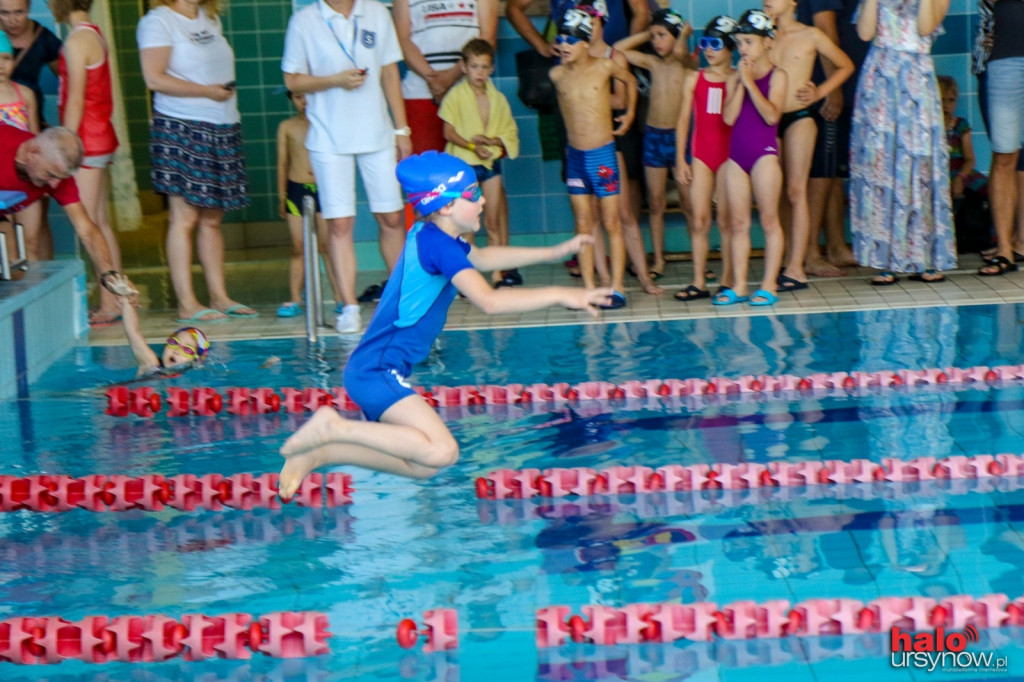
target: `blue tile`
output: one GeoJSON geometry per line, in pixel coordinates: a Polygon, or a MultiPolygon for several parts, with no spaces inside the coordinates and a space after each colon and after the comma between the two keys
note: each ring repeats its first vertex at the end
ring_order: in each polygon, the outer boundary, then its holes
{"type": "Polygon", "coordinates": [[[546,232],[551,233],[573,234],[575,230],[575,221],[567,193],[560,194],[550,194],[544,197],[544,206],[546,222],[546,232]]]}
{"type": "Polygon", "coordinates": [[[539,156],[527,156],[503,164],[503,170],[506,186],[510,195],[518,196],[539,194],[538,180],[541,176],[541,160],[539,156]]]}
{"type": "Polygon", "coordinates": [[[541,147],[539,137],[537,133],[537,120],[535,115],[529,115],[525,116],[516,116],[516,122],[519,130],[520,148],[520,156],[532,156],[541,154],[541,147]]]}
{"type": "Polygon", "coordinates": [[[969,52],[970,44],[968,39],[969,29],[969,19],[964,15],[956,15],[954,16],[947,16],[943,23],[945,33],[936,38],[932,50],[932,54],[937,55],[961,53],[969,52]]]}
{"type": "Polygon", "coordinates": [[[508,196],[510,235],[523,234],[532,234],[544,232],[544,214],[538,214],[538,204],[541,198],[537,196],[508,196]]]}
{"type": "Polygon", "coordinates": [[[566,192],[564,181],[561,174],[561,161],[546,161],[543,165],[543,180],[544,194],[551,195],[565,194],[566,192]]]}

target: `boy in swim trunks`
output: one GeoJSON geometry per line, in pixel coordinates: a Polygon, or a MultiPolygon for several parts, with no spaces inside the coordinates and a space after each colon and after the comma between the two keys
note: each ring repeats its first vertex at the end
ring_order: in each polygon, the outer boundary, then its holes
{"type": "Polygon", "coordinates": [[[747,301],[754,306],[773,305],[777,300],[777,278],[782,261],[783,237],[778,212],[782,181],[777,145],[777,130],[787,91],[787,74],[768,60],[768,52],[773,26],[771,19],[761,10],[748,10],[741,16],[734,38],[741,56],[736,75],[729,82],[723,118],[725,123],[733,126],[728,159],[725,164],[726,184],[729,205],[731,238],[730,245],[734,279],[734,287],[722,289],[712,300],[714,305],[729,305],[747,301]],[[756,201],[765,238],[764,273],[760,288],[747,297],[747,276],[749,264],[752,194],[756,201]]]}
{"type": "Polygon", "coordinates": [[[817,133],[812,106],[840,87],[853,74],[854,66],[849,57],[820,29],[798,22],[795,16],[798,0],[763,0],[764,11],[775,23],[775,37],[768,55],[772,63],[785,70],[788,80],[786,99],[778,129],[781,145],[781,161],[784,171],[789,218],[786,243],[788,258],[785,268],[778,278],[778,290],[793,291],[807,288],[807,276],[804,267],[810,224],[807,190],[817,133]],[[830,72],[825,81],[817,86],[811,79],[815,63],[820,56],[830,72]]]}
{"type": "Polygon", "coordinates": [[[423,218],[410,229],[404,249],[383,292],[382,297],[360,343],[349,358],[344,373],[344,387],[369,421],[346,420],[330,407],[322,408],[282,445],[281,454],[287,458],[280,475],[280,496],[288,500],[311,470],[327,464],[348,464],[414,478],[428,478],[457,460],[460,448],[440,417],[406,380],[415,364],[424,360],[444,325],[448,310],[458,291],[488,314],[523,312],[555,305],[600,314],[596,307],[607,302],[611,289],[580,289],[564,287],[510,287],[494,289],[477,270],[490,271],[564,259],[593,239],[582,234],[558,245],[543,248],[475,247],[462,238],[479,230],[484,203],[474,170],[467,163],[445,153],[428,152],[401,160],[395,172],[409,199],[423,218]]]}
{"type": "Polygon", "coordinates": [[[201,364],[210,347],[210,343],[204,333],[197,328],[189,326],[178,329],[169,336],[159,357],[146,342],[142,333],[136,307],[136,296],[118,296],[118,301],[124,328],[134,356],[138,364],[137,378],[153,375],[176,375],[187,369],[201,364]]]}
{"type": "Polygon", "coordinates": [[[694,219],[688,224],[694,268],[694,280],[687,288],[674,294],[677,300],[688,301],[710,298],[705,275],[709,246],[709,236],[712,219],[712,202],[717,194],[718,225],[722,236],[723,288],[732,285],[729,239],[729,211],[724,189],[725,174],[721,171],[727,159],[732,128],[724,122],[723,113],[727,83],[737,74],[731,63],[735,46],[732,36],[737,28],[736,21],[727,16],[717,16],[710,21],[703,33],[700,46],[708,65],[705,69],[688,73],[682,89],[683,100],[676,126],[676,180],[689,195],[694,219]],[[691,116],[693,121],[692,136],[692,165],[686,161],[687,142],[690,137],[691,116]]]}
{"type": "MultiPolygon", "coordinates": [[[[650,272],[659,274],[665,271],[665,229],[666,187],[669,171],[676,164],[676,125],[682,103],[682,88],[687,72],[687,63],[690,57],[683,48],[691,31],[680,15],[671,9],[660,9],[653,13],[650,28],[646,31],[624,38],[616,43],[615,49],[622,52],[631,65],[650,71],[651,82],[650,96],[643,136],[643,163],[648,195],[648,214],[654,258],[650,272]],[[636,49],[649,42],[654,47],[654,55],[636,49]]],[[[689,214],[685,191],[680,187],[679,194],[685,213],[689,214]]]]}
{"type": "Polygon", "coordinates": [[[328,242],[327,225],[320,212],[316,181],[310,164],[308,151],[304,146],[310,123],[306,115],[306,96],[302,93],[293,93],[289,91],[288,96],[296,110],[296,115],[279,123],[277,134],[277,179],[280,216],[286,220],[291,235],[292,249],[289,266],[289,288],[291,300],[282,304],[277,311],[277,317],[288,318],[302,314],[301,304],[304,279],[304,241],[302,219],[303,200],[305,196],[313,196],[315,204],[315,218],[320,252],[325,255],[324,262],[337,306],[335,312],[340,313],[343,305],[332,258],[326,257],[328,242]]]}
{"type": "MultiPolygon", "coordinates": [[[[563,62],[550,71],[568,136],[566,182],[574,215],[577,234],[593,236],[596,232],[596,222],[592,212],[591,196],[598,196],[601,216],[608,238],[611,261],[611,285],[614,291],[606,308],[620,308],[626,305],[623,282],[626,256],[619,212],[620,174],[613,137],[626,131],[633,119],[637,96],[634,77],[627,69],[610,59],[593,56],[590,51],[593,33],[591,16],[582,10],[572,8],[564,16],[555,45],[563,62]],[[610,113],[611,83],[615,79],[627,84],[626,112],[615,119],[616,126],[613,131],[610,113]]],[[[594,249],[588,245],[581,249],[578,259],[584,284],[589,289],[594,287],[594,249]]]]}

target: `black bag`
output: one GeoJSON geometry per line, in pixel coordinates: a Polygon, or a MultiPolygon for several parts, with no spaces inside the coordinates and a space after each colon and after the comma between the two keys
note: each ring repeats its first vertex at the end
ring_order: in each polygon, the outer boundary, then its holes
{"type": "Polygon", "coordinates": [[[545,57],[532,49],[517,52],[515,56],[519,82],[517,95],[524,105],[541,113],[551,113],[557,105],[557,98],[554,85],[549,76],[549,71],[555,64],[555,59],[551,57],[545,57]]]}
{"type": "Polygon", "coordinates": [[[956,244],[958,253],[976,253],[989,248],[994,245],[991,211],[988,199],[984,194],[967,189],[962,198],[954,204],[955,213],[954,217],[956,244]]]}

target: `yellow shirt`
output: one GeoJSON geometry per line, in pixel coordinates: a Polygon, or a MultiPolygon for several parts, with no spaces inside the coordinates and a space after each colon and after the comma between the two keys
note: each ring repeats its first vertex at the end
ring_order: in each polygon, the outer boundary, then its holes
{"type": "MultiPolygon", "coordinates": [[[[486,94],[491,108],[486,127],[481,117],[475,94],[467,79],[463,78],[451,88],[442,101],[438,115],[444,121],[451,124],[457,133],[467,141],[478,135],[501,139],[507,157],[512,159],[517,158],[519,151],[518,129],[506,98],[498,91],[489,79],[486,85],[486,94]]],[[[488,146],[493,155],[486,160],[478,157],[474,151],[450,143],[446,144],[446,152],[472,165],[482,165],[489,169],[493,166],[494,161],[502,154],[502,148],[495,146],[488,146]]]]}

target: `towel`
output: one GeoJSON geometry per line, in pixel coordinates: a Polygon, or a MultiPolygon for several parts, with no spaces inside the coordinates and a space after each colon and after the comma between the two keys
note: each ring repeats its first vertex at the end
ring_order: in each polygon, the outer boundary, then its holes
{"type": "MultiPolygon", "coordinates": [[[[438,115],[444,121],[451,124],[459,135],[468,141],[478,135],[502,139],[507,157],[513,159],[519,155],[519,144],[518,129],[507,100],[488,79],[486,93],[491,107],[486,127],[481,118],[476,100],[476,96],[467,79],[463,78],[449,90],[442,101],[438,115]]],[[[478,157],[474,151],[448,143],[445,152],[465,161],[471,165],[482,165],[489,169],[493,166],[494,161],[502,155],[501,147],[490,146],[492,157],[485,160],[478,157]]]]}

